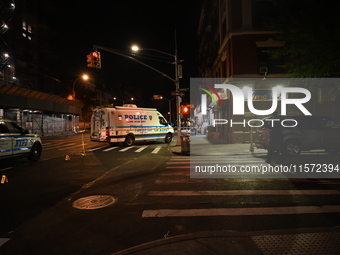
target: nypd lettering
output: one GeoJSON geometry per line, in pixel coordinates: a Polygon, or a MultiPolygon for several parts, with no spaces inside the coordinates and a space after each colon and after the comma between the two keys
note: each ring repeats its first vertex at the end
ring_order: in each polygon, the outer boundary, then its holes
{"type": "Polygon", "coordinates": [[[28,142],[28,140],[26,139],[22,139],[20,140],[16,140],[15,143],[14,147],[23,147],[27,146],[28,142]]]}

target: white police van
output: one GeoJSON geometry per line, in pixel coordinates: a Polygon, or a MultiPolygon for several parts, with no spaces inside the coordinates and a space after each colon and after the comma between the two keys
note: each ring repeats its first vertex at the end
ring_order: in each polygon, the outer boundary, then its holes
{"type": "Polygon", "coordinates": [[[40,159],[42,150],[42,143],[40,137],[37,135],[31,134],[26,130],[25,130],[12,121],[0,118],[0,159],[9,157],[20,156],[27,156],[30,160],[34,161],[38,161],[40,159]]]}
{"type": "Polygon", "coordinates": [[[136,141],[157,141],[161,140],[169,144],[172,140],[174,129],[155,108],[139,108],[135,105],[131,104],[109,108],[98,107],[94,108],[91,120],[91,141],[107,142],[111,145],[118,143],[124,143],[125,146],[131,146],[136,141]]]}

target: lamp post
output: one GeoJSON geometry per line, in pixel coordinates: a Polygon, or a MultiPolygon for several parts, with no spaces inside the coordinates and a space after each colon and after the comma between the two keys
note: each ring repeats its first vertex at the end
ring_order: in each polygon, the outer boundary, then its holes
{"type": "Polygon", "coordinates": [[[75,100],[75,85],[78,80],[83,79],[85,81],[87,81],[89,78],[89,76],[85,74],[83,76],[76,79],[73,84],[72,89],[72,95],[75,100]]]}

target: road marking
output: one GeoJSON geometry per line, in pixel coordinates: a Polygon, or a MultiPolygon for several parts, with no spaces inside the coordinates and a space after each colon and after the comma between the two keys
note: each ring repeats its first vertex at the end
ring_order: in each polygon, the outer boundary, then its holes
{"type": "Polygon", "coordinates": [[[160,176],[188,176],[189,178],[190,174],[189,172],[173,172],[169,173],[160,173],[160,176]]]}
{"type": "Polygon", "coordinates": [[[0,173],[2,171],[6,171],[12,169],[14,167],[6,167],[8,168],[0,169],[0,173]]]}
{"type": "Polygon", "coordinates": [[[44,145],[44,150],[56,149],[58,148],[71,146],[77,144],[75,143],[70,143],[68,144],[51,145],[45,147],[44,145]]]}
{"type": "Polygon", "coordinates": [[[190,162],[185,162],[178,161],[174,162],[167,162],[166,164],[170,165],[177,164],[190,164],[190,162]]]}
{"type": "Polygon", "coordinates": [[[340,192],[336,190],[223,190],[206,190],[200,191],[150,191],[148,195],[151,196],[233,196],[248,195],[246,196],[253,195],[340,195],[340,192]]]}
{"type": "Polygon", "coordinates": [[[111,147],[104,150],[103,151],[105,152],[113,150],[117,148],[119,148],[119,146],[114,146],[116,147],[111,147]]]}
{"type": "Polygon", "coordinates": [[[119,150],[119,152],[124,152],[134,147],[135,146],[129,146],[131,147],[127,147],[123,149],[119,150]]]}
{"type": "Polygon", "coordinates": [[[0,247],[8,241],[11,239],[9,238],[0,238],[0,247]]]}
{"type": "MultiPolygon", "coordinates": [[[[63,147],[60,149],[57,150],[62,151],[69,149],[68,145],[67,147],[63,147]]],[[[77,144],[72,147],[75,147],[83,146],[82,144],[81,144],[77,144]]],[[[86,145],[88,144],[84,143],[84,146],[86,145]]]]}
{"type": "Polygon", "coordinates": [[[190,168],[190,164],[189,166],[171,166],[165,168],[167,169],[185,169],[190,168]]]}
{"type": "Polygon", "coordinates": [[[326,205],[321,207],[317,206],[301,206],[279,207],[266,207],[244,208],[219,208],[197,209],[170,209],[148,210],[144,210],[142,214],[142,218],[157,217],[183,217],[206,216],[231,216],[266,215],[281,215],[304,214],[309,214],[332,213],[340,213],[340,205],[326,205]]]}
{"type": "Polygon", "coordinates": [[[137,152],[138,153],[142,151],[148,147],[149,146],[143,146],[141,147],[134,152],[137,152]]]}
{"type": "Polygon", "coordinates": [[[219,182],[219,179],[197,179],[189,178],[191,179],[187,179],[169,180],[157,180],[156,179],[155,184],[175,184],[198,183],[214,183],[219,182]]]}
{"type": "Polygon", "coordinates": [[[153,154],[157,154],[161,148],[161,146],[157,146],[152,152],[153,154]]]}
{"type": "MultiPolygon", "coordinates": [[[[64,147],[59,149],[57,150],[64,150],[69,149],[69,146],[74,145],[77,143],[72,143],[70,144],[63,145],[61,146],[57,146],[60,147],[64,147]]],[[[56,148],[55,146],[54,148],[56,148]]]]}
{"type": "Polygon", "coordinates": [[[94,148],[87,150],[90,151],[95,151],[100,149],[107,148],[107,146],[104,146],[100,147],[94,148]]]}
{"type": "Polygon", "coordinates": [[[183,161],[190,161],[190,158],[184,157],[173,157],[169,160],[174,161],[178,160],[183,161]]]}

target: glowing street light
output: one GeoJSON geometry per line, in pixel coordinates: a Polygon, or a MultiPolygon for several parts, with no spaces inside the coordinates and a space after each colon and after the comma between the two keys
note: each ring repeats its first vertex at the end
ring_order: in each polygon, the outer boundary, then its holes
{"type": "Polygon", "coordinates": [[[76,82],[81,79],[84,81],[86,81],[90,78],[89,77],[87,74],[83,74],[83,75],[75,80],[72,87],[72,95],[75,100],[75,88],[74,90],[76,82]]]}
{"type": "Polygon", "coordinates": [[[136,45],[134,45],[131,47],[132,51],[137,52],[139,49],[140,48],[136,45]]]}

